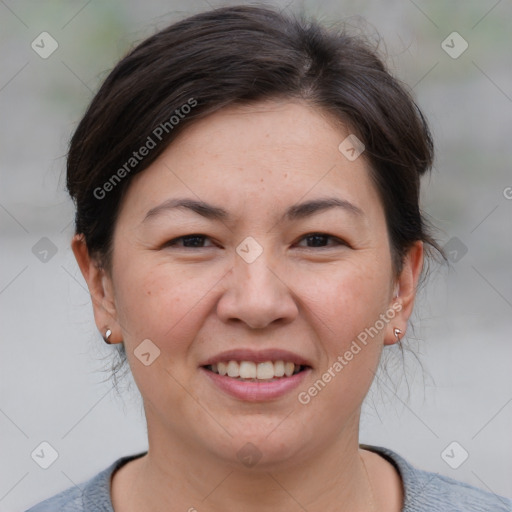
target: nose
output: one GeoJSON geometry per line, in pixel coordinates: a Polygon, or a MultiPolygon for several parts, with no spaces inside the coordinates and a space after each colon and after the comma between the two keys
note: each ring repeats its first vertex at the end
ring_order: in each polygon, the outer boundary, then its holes
{"type": "Polygon", "coordinates": [[[284,272],[279,272],[275,264],[270,267],[264,251],[255,261],[249,263],[236,256],[233,268],[225,277],[225,290],[217,305],[217,315],[225,322],[242,322],[252,329],[262,329],[274,323],[281,323],[285,324],[291,322],[298,315],[298,309],[293,292],[290,288],[284,272]]]}

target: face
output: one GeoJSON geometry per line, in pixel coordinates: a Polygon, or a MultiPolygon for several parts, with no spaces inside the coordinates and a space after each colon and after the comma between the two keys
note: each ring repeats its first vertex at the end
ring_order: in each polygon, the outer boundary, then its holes
{"type": "Polygon", "coordinates": [[[121,206],[114,234],[112,274],[101,278],[102,295],[94,309],[99,330],[111,327],[114,337],[124,341],[131,369],[144,401],[150,444],[195,452],[236,465],[243,453],[261,456],[260,467],[293,464],[357,432],[360,407],[375,373],[383,346],[394,342],[393,326],[404,331],[422,258],[418,247],[415,261],[405,263],[401,277],[394,274],[384,212],[363,155],[351,162],[337,148],[349,133],[320,111],[300,102],[269,102],[225,109],[187,128],[148,169],[134,177],[121,206]],[[263,378],[249,381],[218,374],[230,360],[228,373],[263,378]],[[285,361],[286,370],[299,372],[282,378],[281,362],[285,361]],[[396,300],[397,283],[402,289],[396,300]]]}

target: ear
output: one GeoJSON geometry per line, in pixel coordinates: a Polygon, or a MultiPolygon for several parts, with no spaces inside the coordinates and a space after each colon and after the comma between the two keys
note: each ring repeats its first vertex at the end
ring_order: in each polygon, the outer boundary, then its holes
{"type": "Polygon", "coordinates": [[[112,333],[108,343],[117,343],[122,341],[120,328],[118,324],[114,298],[113,287],[111,278],[96,259],[90,257],[89,252],[82,234],[77,234],[72,238],[71,246],[79,267],[84,278],[87,283],[91,297],[96,325],[103,337],[107,329],[111,329],[112,333]]]}
{"type": "Polygon", "coordinates": [[[423,266],[424,256],[424,249],[422,241],[416,241],[407,252],[404,259],[402,269],[396,281],[395,288],[395,292],[391,300],[390,307],[397,313],[388,324],[384,345],[390,345],[394,344],[398,341],[394,331],[397,327],[401,332],[398,336],[400,340],[405,334],[409,317],[412,313],[417,290],[417,287],[423,266]]]}

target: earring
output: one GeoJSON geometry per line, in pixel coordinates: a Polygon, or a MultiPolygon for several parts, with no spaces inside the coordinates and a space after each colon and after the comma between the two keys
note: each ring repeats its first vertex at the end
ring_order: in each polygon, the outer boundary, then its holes
{"type": "Polygon", "coordinates": [[[395,327],[394,330],[394,334],[397,340],[397,342],[400,342],[400,335],[402,334],[402,330],[398,328],[395,327]]]}
{"type": "Polygon", "coordinates": [[[109,337],[111,336],[112,332],[110,329],[107,329],[103,338],[106,344],[111,344],[111,341],[109,341],[109,337]]]}

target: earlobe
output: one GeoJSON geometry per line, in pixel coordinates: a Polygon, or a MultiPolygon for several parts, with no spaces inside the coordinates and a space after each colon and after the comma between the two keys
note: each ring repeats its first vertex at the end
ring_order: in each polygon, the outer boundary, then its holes
{"type": "Polygon", "coordinates": [[[416,296],[417,287],[423,266],[423,258],[424,254],[422,241],[416,241],[407,252],[403,262],[402,269],[395,285],[391,307],[397,312],[394,318],[390,323],[385,339],[385,345],[391,345],[397,343],[404,336],[409,318],[412,313],[416,296]]]}
{"type": "Polygon", "coordinates": [[[106,273],[97,260],[91,257],[84,239],[83,234],[77,234],[72,238],[71,246],[79,267],[88,287],[92,302],[95,321],[98,329],[103,336],[108,328],[113,334],[117,329],[117,316],[114,302],[113,289],[110,277],[106,273]]]}

